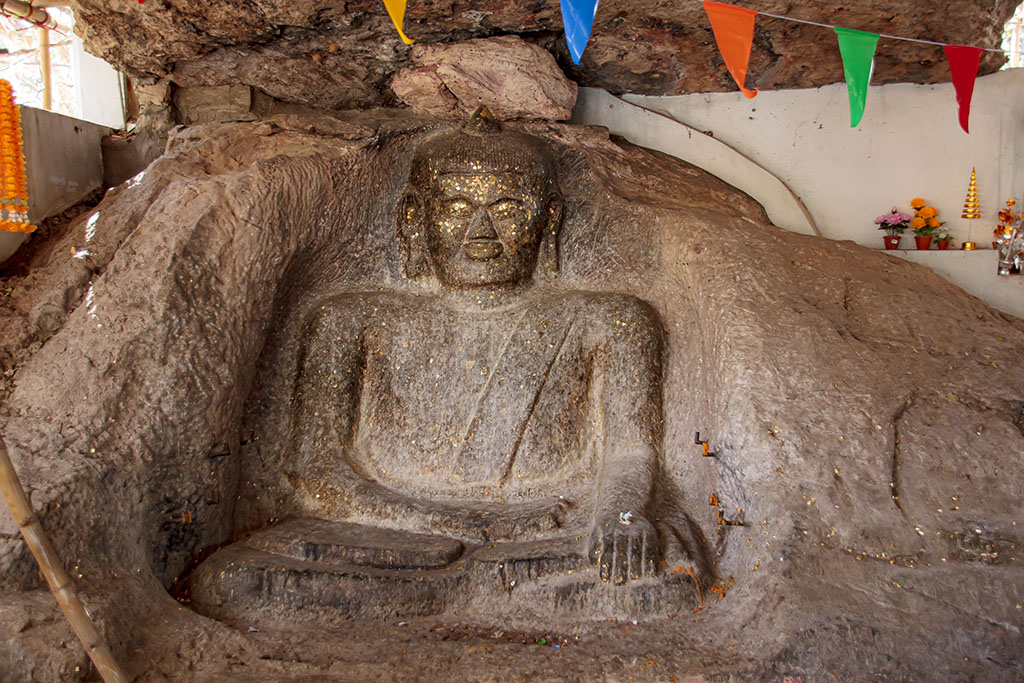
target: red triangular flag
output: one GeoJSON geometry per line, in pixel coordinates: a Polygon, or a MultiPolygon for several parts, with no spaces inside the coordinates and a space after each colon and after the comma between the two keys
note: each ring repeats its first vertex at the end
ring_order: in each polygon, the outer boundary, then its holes
{"type": "Polygon", "coordinates": [[[963,130],[969,134],[968,125],[971,101],[981,55],[985,50],[982,48],[959,45],[944,45],[944,49],[949,65],[959,110],[959,122],[963,130]]]}
{"type": "Polygon", "coordinates": [[[756,96],[758,90],[748,90],[744,85],[752,43],[755,19],[757,11],[738,7],[709,0],[704,0],[703,5],[710,21],[717,44],[728,70],[747,99],[756,96]]]}

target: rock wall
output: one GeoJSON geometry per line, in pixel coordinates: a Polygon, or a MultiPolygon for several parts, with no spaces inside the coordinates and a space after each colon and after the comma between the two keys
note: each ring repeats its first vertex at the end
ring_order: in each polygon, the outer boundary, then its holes
{"type": "MultiPolygon", "coordinates": [[[[179,87],[246,85],[282,102],[325,108],[363,107],[392,104],[389,82],[398,71],[410,65],[410,49],[400,41],[382,3],[363,0],[340,5],[322,0],[261,0],[212,3],[121,0],[72,0],[78,31],[89,51],[134,76],[171,77],[179,87]]],[[[433,1],[409,3],[405,17],[405,33],[422,45],[443,44],[484,37],[518,35],[550,51],[576,83],[615,91],[657,95],[734,90],[700,3],[673,0],[655,5],[632,1],[598,7],[590,42],[579,67],[572,64],[565,45],[557,2],[520,3],[497,0],[467,4],[433,1]]],[[[1003,26],[1016,6],[1009,0],[997,0],[983,8],[967,0],[945,0],[939,3],[890,2],[880,6],[861,3],[839,6],[773,0],[756,4],[756,10],[868,31],[953,43],[998,47],[1003,26]]],[[[766,89],[818,86],[844,80],[841,61],[832,30],[762,17],[757,21],[747,85],[766,89]]],[[[905,42],[883,42],[876,57],[873,82],[936,82],[950,79],[945,59],[939,47],[905,42]]],[[[984,58],[983,73],[997,69],[1004,60],[992,53],[984,58]]]]}
{"type": "MultiPolygon", "coordinates": [[[[535,617],[494,625],[484,612],[411,623],[352,625],[342,633],[266,634],[238,631],[194,614],[170,598],[184,572],[214,548],[289,511],[291,492],[265,484],[284,453],[267,416],[280,412],[296,344],[296,323],[311,304],[332,291],[412,288],[399,277],[394,212],[415,139],[444,123],[382,110],[372,115],[280,116],[256,122],[196,126],[173,133],[167,153],[52,242],[37,245],[26,275],[6,277],[0,353],[4,368],[2,432],[34,503],[118,655],[141,680],[191,680],[231,674],[268,679],[306,673],[352,675],[415,677],[459,667],[496,677],[552,671],[528,633],[557,633],[564,657],[558,671],[652,680],[695,674],[824,676],[1012,680],[1022,664],[1020,491],[1024,461],[1024,322],[998,313],[920,267],[855,245],[788,233],[769,225],[759,205],[704,172],[665,156],[612,142],[600,130],[539,123],[527,126],[556,145],[567,206],[560,278],[566,287],[632,293],[652,303],[665,325],[668,339],[664,468],[715,552],[717,583],[698,612],[640,625],[547,623],[535,617]],[[709,441],[715,458],[702,458],[694,431],[709,441]],[[724,517],[745,526],[719,525],[713,493],[724,517]]],[[[6,512],[0,513],[0,658],[17,679],[73,678],[74,650],[45,647],[62,627],[53,610],[47,615],[32,562],[6,512]]]]}

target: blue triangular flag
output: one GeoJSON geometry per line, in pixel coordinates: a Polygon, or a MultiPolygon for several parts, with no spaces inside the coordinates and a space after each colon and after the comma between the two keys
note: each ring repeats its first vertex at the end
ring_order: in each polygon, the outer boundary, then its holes
{"type": "Polygon", "coordinates": [[[565,35],[571,58],[575,64],[579,64],[583,53],[590,36],[597,7],[599,0],[560,0],[561,11],[562,15],[565,35]]]}

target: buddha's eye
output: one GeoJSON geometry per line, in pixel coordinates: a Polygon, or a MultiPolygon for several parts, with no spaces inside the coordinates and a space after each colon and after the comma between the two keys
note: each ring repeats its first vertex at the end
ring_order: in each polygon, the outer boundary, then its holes
{"type": "Polygon", "coordinates": [[[454,198],[441,203],[440,208],[440,214],[449,218],[467,218],[471,216],[473,211],[473,206],[467,200],[460,198],[454,198]]]}
{"type": "Polygon", "coordinates": [[[489,207],[489,212],[492,220],[503,221],[519,221],[524,215],[524,210],[523,203],[519,200],[511,198],[503,198],[492,203],[489,207]]]}

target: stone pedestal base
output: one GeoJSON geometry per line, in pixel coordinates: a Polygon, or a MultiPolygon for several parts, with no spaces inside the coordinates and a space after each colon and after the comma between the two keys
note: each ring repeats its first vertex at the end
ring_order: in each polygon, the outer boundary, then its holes
{"type": "Polygon", "coordinates": [[[331,625],[354,619],[391,619],[454,613],[484,617],[516,614],[546,617],[639,619],[689,611],[700,605],[695,579],[681,572],[614,585],[604,583],[585,555],[586,538],[575,536],[536,541],[472,546],[447,537],[309,519],[294,519],[269,528],[213,554],[190,576],[190,591],[196,611],[237,626],[286,627],[293,625],[331,625]]]}

